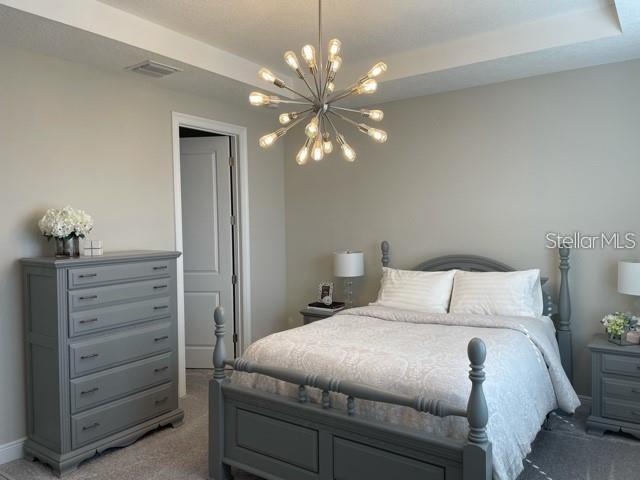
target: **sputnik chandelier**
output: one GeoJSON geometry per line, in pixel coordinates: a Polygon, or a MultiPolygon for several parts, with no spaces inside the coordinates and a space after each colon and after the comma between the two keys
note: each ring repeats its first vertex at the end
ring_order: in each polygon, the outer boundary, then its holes
{"type": "Polygon", "coordinates": [[[259,145],[264,148],[270,147],[281,137],[294,127],[304,121],[309,120],[305,128],[306,140],[296,156],[296,162],[300,165],[306,164],[310,158],[318,162],[333,151],[332,132],[340,147],[344,158],[350,162],[356,161],[356,153],[336,127],[334,120],[341,120],[354,126],[361,132],[367,134],[376,142],[383,143],[387,140],[387,132],[350,119],[346,114],[356,114],[377,122],[382,120],[384,115],[382,110],[345,108],[335,104],[353,95],[372,94],[377,90],[376,78],[387,70],[387,65],[383,62],[379,62],[372,66],[368,73],[353,84],[335,93],[335,77],[342,64],[340,39],[334,38],[328,42],[328,59],[325,66],[322,59],[322,0],[318,0],[318,55],[313,45],[309,44],[302,47],[301,54],[312,77],[311,85],[308,80],[295,53],[288,50],[284,55],[284,60],[296,73],[308,90],[309,94],[300,93],[292,88],[266,68],[260,68],[259,73],[260,78],[278,87],[294,93],[298,98],[290,99],[253,91],[248,98],[253,106],[276,107],[283,105],[299,105],[298,110],[279,114],[278,119],[283,127],[260,138],[259,145]]]}

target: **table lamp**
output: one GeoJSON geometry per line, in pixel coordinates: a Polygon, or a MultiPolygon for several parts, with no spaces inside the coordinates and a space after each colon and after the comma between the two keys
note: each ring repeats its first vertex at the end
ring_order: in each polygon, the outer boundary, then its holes
{"type": "Polygon", "coordinates": [[[334,276],[340,278],[344,278],[344,299],[346,308],[351,308],[353,305],[352,293],[353,285],[353,278],[364,276],[364,254],[360,251],[355,251],[347,250],[345,251],[339,251],[334,253],[334,276]]]}
{"type": "MultiPolygon", "coordinates": [[[[629,295],[640,296],[640,260],[631,260],[629,261],[622,261],[618,262],[618,292],[629,295]]],[[[635,306],[637,309],[637,300],[635,306]]]]}

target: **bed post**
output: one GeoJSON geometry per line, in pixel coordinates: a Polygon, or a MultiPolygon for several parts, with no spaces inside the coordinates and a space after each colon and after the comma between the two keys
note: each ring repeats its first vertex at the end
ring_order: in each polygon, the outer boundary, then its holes
{"type": "Polygon", "coordinates": [[[209,385],[209,480],[231,480],[230,466],[223,464],[224,450],[224,400],[223,385],[228,381],[225,374],[224,363],[226,356],[224,341],[225,328],[224,311],[222,307],[218,306],[214,313],[216,342],[213,354],[214,373],[209,385]]]}
{"type": "Polygon", "coordinates": [[[561,277],[559,293],[558,314],[557,337],[562,365],[569,380],[573,384],[572,349],[572,337],[570,320],[571,318],[571,305],[568,278],[568,272],[570,268],[569,258],[570,250],[566,245],[559,248],[560,263],[559,268],[561,273],[561,277]]]}
{"type": "Polygon", "coordinates": [[[485,379],[484,364],[486,357],[486,346],[480,338],[474,338],[469,342],[467,351],[471,369],[469,375],[472,385],[467,407],[467,415],[470,429],[467,443],[464,447],[463,454],[463,480],[492,480],[492,448],[487,436],[486,427],[488,420],[488,409],[482,385],[485,379]]]}
{"type": "Polygon", "coordinates": [[[389,242],[387,241],[382,241],[381,244],[381,251],[382,255],[381,260],[383,268],[384,267],[388,267],[390,263],[389,248],[390,250],[389,242]]]}

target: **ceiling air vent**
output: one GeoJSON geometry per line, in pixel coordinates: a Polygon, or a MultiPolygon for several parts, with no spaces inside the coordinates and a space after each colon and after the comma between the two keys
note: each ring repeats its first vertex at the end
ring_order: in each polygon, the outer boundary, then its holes
{"type": "Polygon", "coordinates": [[[166,76],[176,72],[181,72],[181,69],[156,62],[147,60],[138,64],[126,67],[125,70],[136,72],[145,75],[157,78],[166,76]]]}

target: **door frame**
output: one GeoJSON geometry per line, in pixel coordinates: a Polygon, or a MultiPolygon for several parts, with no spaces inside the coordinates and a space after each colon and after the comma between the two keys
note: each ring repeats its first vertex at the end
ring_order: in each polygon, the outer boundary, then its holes
{"type": "MultiPolygon", "coordinates": [[[[236,218],[233,250],[235,258],[234,263],[237,267],[236,273],[238,279],[234,289],[236,306],[235,310],[238,339],[237,345],[240,355],[251,342],[250,259],[248,169],[247,140],[247,131],[245,127],[187,114],[172,111],[173,174],[174,180],[174,202],[175,246],[176,250],[182,252],[183,246],[181,185],[180,144],[179,127],[184,127],[226,135],[231,137],[235,152],[235,162],[231,178],[233,190],[231,199],[236,218]]],[[[177,260],[177,300],[179,391],[180,396],[186,395],[186,351],[183,259],[181,255],[177,260]]],[[[211,329],[214,330],[213,311],[211,317],[211,329]]]]}

